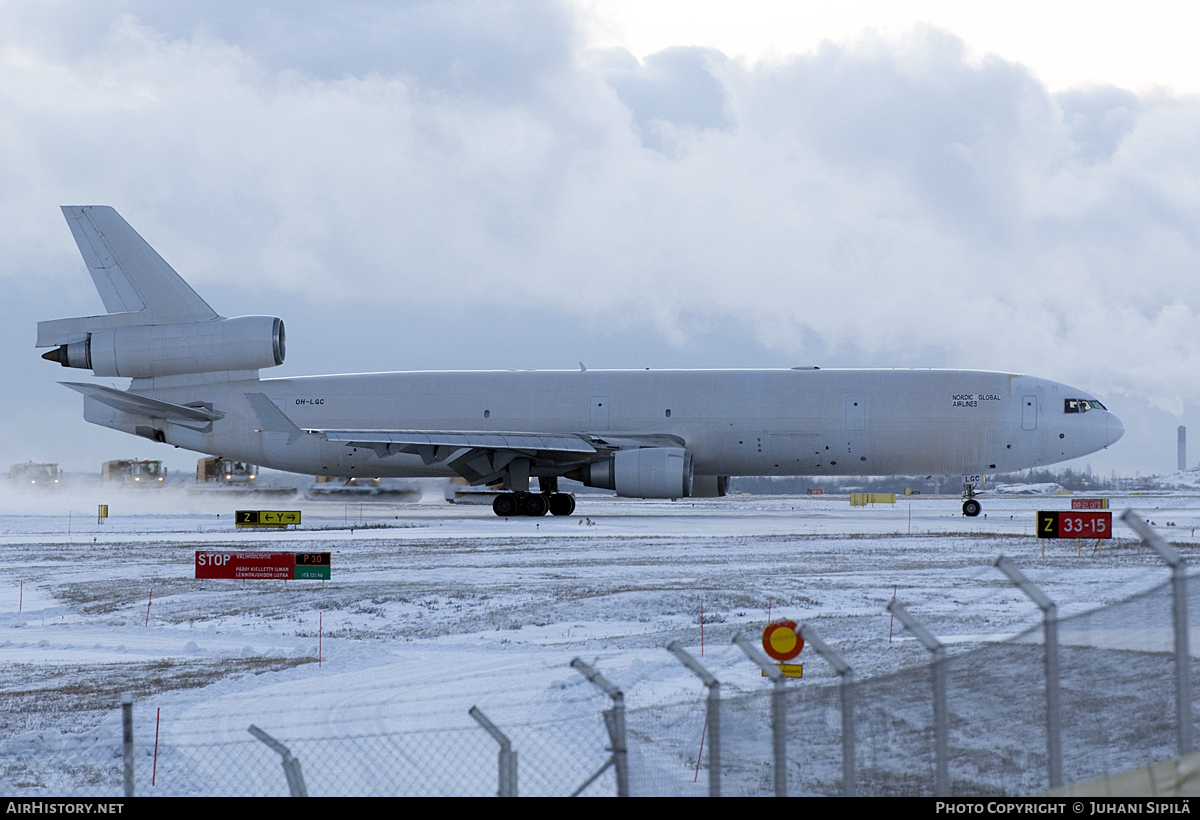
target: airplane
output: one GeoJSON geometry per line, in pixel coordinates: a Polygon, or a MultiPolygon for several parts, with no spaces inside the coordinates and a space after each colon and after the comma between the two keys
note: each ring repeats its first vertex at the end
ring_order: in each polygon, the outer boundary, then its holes
{"type": "Polygon", "coordinates": [[[130,377],[128,390],[91,383],[62,382],[84,396],[84,417],[89,422],[194,451],[300,474],[346,477],[454,477],[499,489],[492,507],[497,516],[571,515],[575,496],[558,490],[562,477],[628,497],[672,499],[724,495],[731,476],[963,475],[965,516],[976,516],[982,510],[973,490],[984,474],[1040,467],[1086,455],[1114,444],[1125,432],[1120,420],[1090,393],[1052,381],[1013,373],[965,370],[869,369],[613,370],[397,372],[260,379],[259,370],[283,364],[286,352],[285,323],[275,316],[220,317],[113,208],[105,206],[67,206],[62,209],[107,314],[38,322],[36,347],[54,347],[43,358],[105,378],[130,377]]]}

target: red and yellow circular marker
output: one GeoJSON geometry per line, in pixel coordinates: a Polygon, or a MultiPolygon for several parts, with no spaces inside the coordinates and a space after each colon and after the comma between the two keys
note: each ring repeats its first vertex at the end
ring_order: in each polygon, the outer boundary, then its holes
{"type": "Polygon", "coordinates": [[[790,620],[781,620],[770,623],[764,630],[762,638],[762,644],[765,651],[771,658],[780,661],[790,661],[799,655],[804,645],[804,640],[797,630],[797,624],[790,620]]]}

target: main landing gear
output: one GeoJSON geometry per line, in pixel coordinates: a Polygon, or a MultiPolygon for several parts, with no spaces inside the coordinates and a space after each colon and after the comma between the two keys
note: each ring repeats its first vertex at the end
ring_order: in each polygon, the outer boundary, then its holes
{"type": "Polygon", "coordinates": [[[575,500],[573,495],[565,493],[547,493],[505,492],[497,495],[492,506],[495,514],[502,517],[523,516],[541,517],[548,512],[556,516],[569,516],[575,511],[575,500]]]}

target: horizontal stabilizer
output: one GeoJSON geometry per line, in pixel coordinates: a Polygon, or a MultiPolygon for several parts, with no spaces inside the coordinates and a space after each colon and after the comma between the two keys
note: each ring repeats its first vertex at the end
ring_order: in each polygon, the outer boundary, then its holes
{"type": "Polygon", "coordinates": [[[164,420],[213,421],[223,418],[225,414],[202,407],[185,406],[116,389],[94,384],[60,382],[65,386],[99,402],[122,412],[164,420]]]}
{"type": "Polygon", "coordinates": [[[110,329],[140,326],[152,323],[141,313],[118,313],[86,317],[75,317],[37,322],[37,340],[35,346],[39,348],[83,342],[88,338],[89,334],[110,329]]]}

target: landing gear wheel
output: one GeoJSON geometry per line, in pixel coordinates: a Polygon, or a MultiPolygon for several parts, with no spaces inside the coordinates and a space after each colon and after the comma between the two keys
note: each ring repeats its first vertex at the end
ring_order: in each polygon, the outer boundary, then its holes
{"type": "Polygon", "coordinates": [[[545,495],[538,493],[531,493],[524,498],[525,514],[532,517],[537,517],[544,516],[548,510],[549,503],[545,495]]]}
{"type": "Polygon", "coordinates": [[[979,502],[974,499],[968,499],[963,502],[962,510],[964,515],[968,517],[975,517],[979,515],[981,511],[981,506],[979,502]]]}
{"type": "Polygon", "coordinates": [[[504,517],[509,517],[515,515],[517,511],[517,502],[513,493],[500,493],[494,500],[492,505],[493,511],[497,516],[504,517]]]}
{"type": "Polygon", "coordinates": [[[572,514],[575,509],[575,500],[572,495],[564,493],[555,493],[550,496],[549,507],[550,513],[556,516],[567,516],[572,514]]]}

